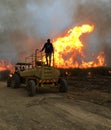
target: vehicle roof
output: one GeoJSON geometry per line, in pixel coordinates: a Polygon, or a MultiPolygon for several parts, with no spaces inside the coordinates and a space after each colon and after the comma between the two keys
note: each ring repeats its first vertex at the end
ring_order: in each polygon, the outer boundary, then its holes
{"type": "Polygon", "coordinates": [[[23,62],[20,62],[16,63],[16,65],[33,65],[30,63],[23,62]]]}

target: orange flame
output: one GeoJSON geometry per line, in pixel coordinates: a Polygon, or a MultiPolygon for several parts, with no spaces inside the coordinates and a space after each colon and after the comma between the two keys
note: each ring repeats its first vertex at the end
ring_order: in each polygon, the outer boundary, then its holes
{"type": "Polygon", "coordinates": [[[0,71],[11,70],[9,71],[14,72],[14,66],[11,64],[7,64],[5,60],[1,60],[0,63],[0,71]]]}
{"type": "Polygon", "coordinates": [[[87,24],[80,26],[77,26],[71,29],[67,32],[66,36],[57,38],[58,39],[54,40],[53,45],[55,49],[54,58],[55,56],[55,65],[56,67],[65,68],[73,68],[78,67],[83,68],[92,67],[103,66],[104,64],[104,54],[103,52],[98,55],[100,56],[97,56],[96,61],[97,62],[92,61],[86,62],[84,60],[84,53],[83,49],[84,45],[83,44],[80,40],[80,36],[81,36],[85,33],[91,33],[94,29],[94,25],[90,25],[87,24]],[[79,62],[78,60],[79,58],[79,62]]]}
{"type": "MultiPolygon", "coordinates": [[[[85,25],[79,26],[73,27],[75,28],[70,29],[64,37],[60,37],[56,39],[53,41],[53,45],[55,50],[54,55],[55,60],[54,64],[56,67],[63,68],[81,68],[96,67],[105,65],[104,62],[105,62],[104,57],[104,52],[101,51],[96,58],[91,61],[86,62],[84,59],[85,58],[84,49],[84,44],[81,42],[80,37],[85,33],[89,33],[93,32],[94,28],[94,25],[90,25],[86,24],[85,25]]],[[[12,64],[8,64],[3,60],[1,60],[0,63],[0,71],[11,70],[9,71],[14,72],[14,66],[12,64]]],[[[45,57],[43,59],[45,62],[45,57]]]]}

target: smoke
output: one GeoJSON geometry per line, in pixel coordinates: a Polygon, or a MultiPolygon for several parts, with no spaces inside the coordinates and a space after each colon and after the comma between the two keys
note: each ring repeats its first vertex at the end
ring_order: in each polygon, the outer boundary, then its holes
{"type": "Polygon", "coordinates": [[[103,51],[105,52],[105,61],[108,66],[110,66],[111,64],[110,58],[111,52],[111,37],[110,39],[111,30],[110,25],[111,27],[111,4],[110,0],[95,0],[91,1],[85,0],[79,4],[76,13],[75,18],[75,22],[79,24],[90,23],[90,24],[94,24],[95,28],[95,31],[91,34],[88,41],[90,50],[86,50],[91,52],[88,54],[97,53],[102,50],[103,51]]]}
{"type": "MultiPolygon", "coordinates": [[[[0,60],[5,59],[13,63],[23,59],[23,57],[29,55],[33,52],[35,48],[40,48],[46,40],[48,38],[54,39],[55,38],[61,34],[65,29],[78,25],[88,23],[93,24],[95,25],[95,29],[94,33],[85,39],[89,44],[89,48],[91,48],[91,52],[97,52],[100,50],[104,50],[105,52],[109,51],[108,55],[110,54],[110,47],[111,49],[110,43],[111,39],[110,36],[111,30],[110,26],[111,22],[111,7],[110,0],[92,0],[94,1],[88,0],[68,0],[70,1],[64,0],[58,0],[54,1],[50,0],[16,0],[11,0],[7,1],[1,0],[0,3],[0,60]]],[[[105,58],[109,60],[109,57],[105,58]]]]}
{"type": "Polygon", "coordinates": [[[4,0],[0,1],[0,59],[10,59],[12,63],[18,61],[16,60],[21,60],[21,56],[22,57],[33,52],[35,48],[39,47],[45,42],[47,38],[53,38],[60,34],[61,30],[68,27],[69,26],[71,22],[69,13],[68,9],[64,3],[64,1],[57,0],[52,2],[51,0],[46,1],[44,0],[19,0],[2,1],[4,0]]]}

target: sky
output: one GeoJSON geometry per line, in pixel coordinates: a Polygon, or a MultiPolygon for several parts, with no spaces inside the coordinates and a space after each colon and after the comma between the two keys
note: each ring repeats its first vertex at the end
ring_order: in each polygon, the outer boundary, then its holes
{"type": "Polygon", "coordinates": [[[111,65],[110,57],[111,53],[111,35],[110,37],[111,31],[111,0],[56,0],[22,0],[0,0],[0,60],[4,59],[8,61],[13,63],[18,61],[22,59],[24,55],[29,55],[36,48],[40,48],[48,38],[54,39],[55,38],[62,34],[65,30],[82,24],[94,24],[95,28],[94,32],[92,34],[89,38],[88,40],[91,48],[89,51],[98,53],[97,52],[102,49],[105,53],[106,59],[108,64],[111,65]]]}

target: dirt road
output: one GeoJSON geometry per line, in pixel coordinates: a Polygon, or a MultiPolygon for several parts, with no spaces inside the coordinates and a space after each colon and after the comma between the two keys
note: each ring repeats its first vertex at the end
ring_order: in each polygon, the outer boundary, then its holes
{"type": "MultiPolygon", "coordinates": [[[[0,82],[0,130],[111,130],[111,108],[93,102],[93,99],[90,98],[90,100],[85,100],[85,98],[82,99],[82,96],[79,95],[83,93],[83,92],[78,93],[78,91],[72,92],[71,88],[67,94],[63,93],[59,93],[55,90],[51,91],[47,90],[46,92],[42,91],[34,97],[29,97],[27,96],[27,92],[24,87],[16,89],[7,88],[5,82],[0,82]]],[[[88,95],[86,93],[87,97],[88,99],[88,95]]]]}

